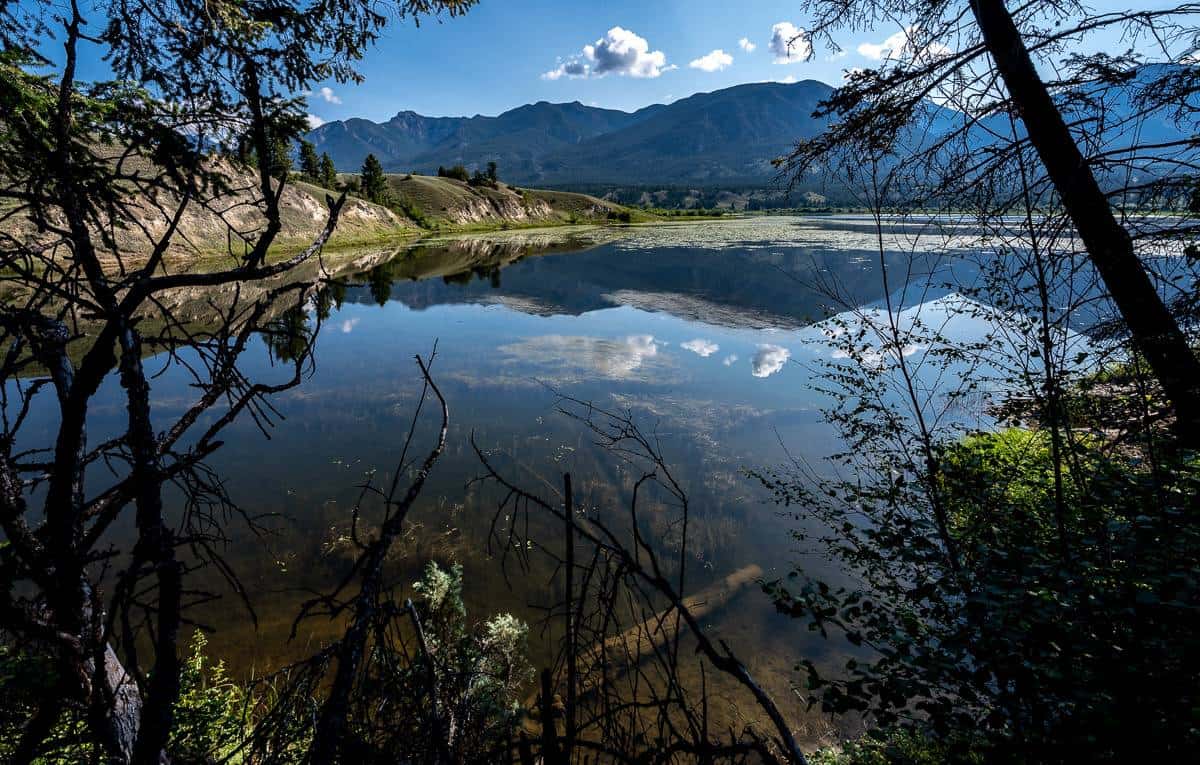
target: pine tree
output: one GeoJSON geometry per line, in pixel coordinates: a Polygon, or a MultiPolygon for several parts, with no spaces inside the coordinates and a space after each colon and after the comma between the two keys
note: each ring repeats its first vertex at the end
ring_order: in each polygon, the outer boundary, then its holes
{"type": "Polygon", "coordinates": [[[318,158],[313,143],[307,140],[301,139],[300,144],[300,171],[305,180],[312,182],[318,182],[320,178],[320,167],[318,158]]]}
{"type": "Polygon", "coordinates": [[[380,163],[374,154],[368,154],[362,167],[360,187],[362,195],[373,202],[382,203],[387,199],[387,181],[380,163]]]}
{"type": "Polygon", "coordinates": [[[337,184],[337,174],[335,166],[331,158],[328,154],[323,152],[320,159],[319,173],[320,185],[329,189],[335,189],[337,184]]]}
{"type": "Polygon", "coordinates": [[[277,136],[272,139],[271,146],[270,171],[273,176],[280,179],[286,180],[292,168],[291,142],[282,136],[277,136]]]}

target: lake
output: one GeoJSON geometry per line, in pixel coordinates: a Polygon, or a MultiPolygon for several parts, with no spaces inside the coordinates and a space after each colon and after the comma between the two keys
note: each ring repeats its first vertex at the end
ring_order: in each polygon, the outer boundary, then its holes
{"type": "MultiPolygon", "coordinates": [[[[817,464],[840,447],[821,410],[832,402],[821,390],[823,365],[835,359],[823,321],[853,305],[878,306],[884,295],[875,230],[865,218],[846,217],[761,217],[625,228],[500,233],[424,243],[410,248],[329,255],[345,285],[323,319],[313,365],[302,384],[271,399],[277,412],[269,439],[245,416],[230,429],[213,463],[234,499],[262,526],[258,535],[235,519],[226,555],[237,571],[257,616],[256,626],[214,570],[200,571],[197,582],[227,596],[190,614],[215,629],[209,649],[241,673],[260,672],[307,654],[338,625],[306,620],[292,640],[287,639],[299,603],[336,582],[352,558],[344,538],[365,477],[390,474],[402,448],[421,383],[413,357],[437,351],[431,373],[448,401],[451,421],[447,448],[415,510],[390,574],[402,585],[415,580],[425,559],[464,566],[467,604],[474,618],[509,610],[536,624],[556,596],[549,565],[535,561],[529,571],[501,565],[491,533],[496,496],[471,481],[482,473],[471,436],[530,487],[552,498],[564,472],[573,474],[579,507],[596,509],[624,506],[634,481],[627,466],[598,445],[584,426],[557,411],[563,395],[625,413],[659,440],[663,455],[690,498],[689,579],[696,588],[753,562],[771,579],[797,564],[825,573],[824,557],[804,553],[791,534],[806,523],[795,508],[784,514],[749,472],[799,459],[817,464]]],[[[839,650],[777,614],[757,588],[749,588],[709,623],[785,696],[797,658],[829,661],[839,650]]],[[[961,279],[964,261],[953,254],[967,245],[944,232],[896,225],[888,231],[892,296],[898,309],[936,314],[952,296],[942,282],[961,279]]],[[[156,416],[165,423],[196,396],[175,363],[164,357],[150,360],[156,416]]],[[[89,428],[94,439],[119,431],[125,414],[115,380],[97,398],[89,428]]],[[[252,349],[244,366],[254,376],[285,377],[285,368],[264,346],[252,349]]],[[[668,509],[647,521],[667,549],[673,529],[668,509]]],[[[535,658],[546,658],[554,628],[533,632],[535,658]]],[[[29,430],[49,437],[53,423],[48,412],[35,412],[29,430]]],[[[962,411],[960,425],[985,423],[982,411],[962,411]]],[[[555,529],[533,529],[541,544],[558,544],[555,529]]],[[[205,301],[194,295],[189,312],[202,321],[205,301]]],[[[969,318],[955,331],[973,332],[969,318]]],[[[433,434],[419,429],[418,445],[433,434]]]]}

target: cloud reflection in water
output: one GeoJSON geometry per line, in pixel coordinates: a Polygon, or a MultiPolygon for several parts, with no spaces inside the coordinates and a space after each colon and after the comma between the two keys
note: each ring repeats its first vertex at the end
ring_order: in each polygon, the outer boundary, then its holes
{"type": "Polygon", "coordinates": [[[752,373],[754,377],[765,378],[779,372],[792,355],[788,349],[774,344],[760,344],[752,360],[752,373]]]}
{"type": "Polygon", "coordinates": [[[719,351],[719,345],[703,338],[698,338],[681,343],[681,347],[685,349],[693,352],[702,357],[708,357],[719,351]]]}
{"type": "Polygon", "coordinates": [[[520,363],[544,367],[553,367],[559,376],[570,377],[561,373],[572,371],[587,371],[610,379],[627,379],[636,377],[649,380],[657,377],[656,370],[665,365],[665,361],[659,355],[659,348],[666,344],[649,335],[641,334],[615,339],[566,335],[546,335],[524,339],[518,342],[502,346],[497,350],[520,363]]]}

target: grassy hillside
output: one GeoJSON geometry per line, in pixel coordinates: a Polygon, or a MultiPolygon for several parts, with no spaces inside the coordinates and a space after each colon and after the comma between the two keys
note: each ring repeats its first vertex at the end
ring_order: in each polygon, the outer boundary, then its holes
{"type": "MultiPolygon", "coordinates": [[[[249,193],[234,193],[224,200],[226,212],[222,219],[204,206],[195,204],[190,206],[173,241],[172,251],[181,256],[203,256],[227,251],[230,222],[248,240],[253,240],[265,225],[265,220],[251,202],[253,198],[249,193]]],[[[289,181],[279,202],[282,229],[273,246],[280,251],[296,250],[309,245],[325,226],[328,215],[327,196],[337,194],[320,187],[299,181],[289,181]]],[[[366,243],[418,237],[420,228],[403,216],[366,200],[350,197],[344,207],[328,246],[336,248],[366,243]]],[[[158,210],[147,206],[145,224],[156,235],[165,231],[166,219],[158,210]]],[[[149,249],[150,241],[136,231],[127,231],[125,246],[129,252],[136,253],[149,249]]],[[[241,251],[241,242],[233,241],[234,252],[241,251]]]]}
{"type": "MultiPolygon", "coordinates": [[[[647,220],[652,216],[589,195],[564,192],[517,189],[499,182],[496,187],[474,186],[449,178],[399,174],[388,176],[392,199],[383,206],[352,195],[347,201],[329,246],[333,248],[354,247],[401,240],[414,240],[429,233],[647,220]]],[[[209,205],[192,204],[181,220],[169,252],[176,258],[205,260],[229,251],[240,254],[258,236],[266,222],[253,202],[254,180],[234,171],[230,191],[209,205]],[[230,236],[230,226],[241,235],[230,236]]],[[[280,252],[295,251],[308,245],[324,227],[328,213],[326,197],[339,193],[295,179],[289,182],[280,201],[282,228],[273,248],[280,252]]],[[[140,226],[119,228],[115,233],[122,252],[133,261],[152,250],[155,240],[168,229],[169,200],[160,200],[160,205],[140,204],[140,226]]],[[[24,239],[40,236],[30,221],[19,215],[3,221],[4,232],[24,239]]],[[[338,180],[357,185],[357,176],[344,174],[338,180]]]]}
{"type": "MultiPolygon", "coordinates": [[[[336,247],[394,239],[420,236],[420,228],[402,215],[365,200],[351,197],[344,207],[330,242],[331,246],[336,247]]],[[[292,180],[285,194],[281,207],[283,230],[278,240],[280,247],[284,249],[306,246],[324,225],[327,217],[326,195],[337,195],[323,188],[300,181],[292,180]]]]}
{"type": "Polygon", "coordinates": [[[495,188],[484,185],[475,186],[450,178],[410,174],[394,174],[388,176],[394,209],[427,228],[441,230],[466,230],[482,228],[559,225],[565,223],[628,222],[648,217],[618,204],[584,194],[516,188],[500,182],[495,188]]]}

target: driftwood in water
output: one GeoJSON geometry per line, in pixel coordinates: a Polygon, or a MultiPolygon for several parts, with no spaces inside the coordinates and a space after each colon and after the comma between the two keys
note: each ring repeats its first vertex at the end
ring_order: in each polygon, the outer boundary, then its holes
{"type": "MultiPolygon", "coordinates": [[[[682,622],[673,606],[664,610],[605,641],[578,658],[580,694],[586,694],[596,690],[597,684],[605,673],[599,670],[605,664],[620,671],[661,647],[674,638],[682,622]]],[[[683,604],[697,620],[710,616],[725,607],[741,590],[755,582],[764,573],[759,565],[751,564],[737,570],[710,586],[693,595],[683,599],[683,604]]],[[[536,708],[539,697],[536,692],[526,700],[526,708],[536,708]]]]}
{"type": "MultiPolygon", "coordinates": [[[[671,607],[660,612],[620,634],[605,640],[603,644],[591,652],[587,661],[588,666],[601,662],[601,652],[605,653],[609,662],[620,664],[631,660],[635,662],[674,639],[682,623],[675,608],[671,607]]],[[[705,618],[724,608],[735,595],[761,577],[764,571],[757,565],[751,564],[737,570],[710,586],[693,595],[683,599],[683,605],[697,620],[705,618]]]]}

